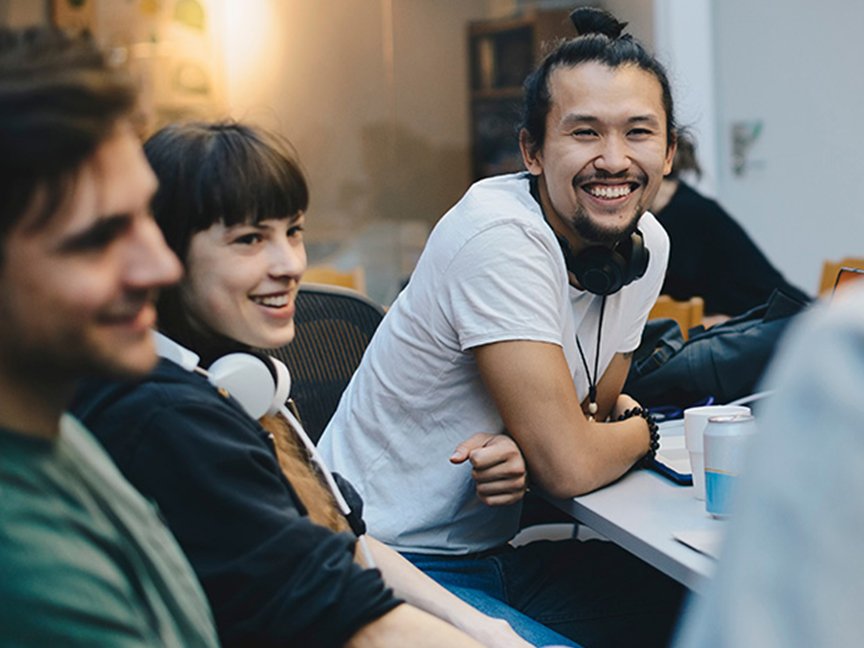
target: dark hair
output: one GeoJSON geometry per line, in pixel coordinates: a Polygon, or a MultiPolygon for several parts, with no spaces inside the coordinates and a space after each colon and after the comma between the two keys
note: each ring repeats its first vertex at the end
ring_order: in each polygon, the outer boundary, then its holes
{"type": "Polygon", "coordinates": [[[38,193],[40,213],[29,227],[38,228],[53,215],[68,196],[81,165],[110,134],[120,118],[130,113],[135,106],[136,92],[131,80],[124,72],[109,65],[107,58],[88,36],[72,37],[54,28],[35,27],[24,30],[0,29],[0,238],[4,237],[34,205],[38,193]]]}
{"type": "MultiPolygon", "coordinates": [[[[286,139],[258,128],[234,122],[194,122],[167,126],[145,141],[144,151],[159,181],[159,186],[151,205],[153,215],[171,249],[185,264],[192,235],[220,222],[228,226],[274,218],[296,218],[308,208],[308,186],[292,146],[286,139]]],[[[223,352],[229,341],[218,339],[212,331],[202,330],[203,323],[192,324],[182,304],[179,287],[169,287],[161,292],[157,305],[160,329],[181,343],[195,349],[203,358],[223,352]]]]}
{"type": "Polygon", "coordinates": [[[677,146],[675,155],[673,160],[672,169],[669,175],[670,178],[676,178],[680,177],[681,173],[690,171],[699,179],[702,175],[702,170],[697,158],[695,142],[692,136],[688,130],[679,128],[677,135],[677,146]]]}
{"type": "Polygon", "coordinates": [[[673,100],[667,74],[663,66],[637,41],[628,34],[621,35],[627,23],[620,22],[608,12],[598,8],[582,7],[574,10],[570,16],[578,35],[571,39],[562,41],[548,53],[524,82],[523,113],[520,128],[526,130],[530,144],[535,151],[541,148],[545,139],[546,121],[551,105],[551,96],[548,82],[551,72],[560,66],[572,67],[589,62],[597,62],[615,68],[626,65],[633,65],[654,75],[661,87],[663,104],[666,115],[667,144],[672,146],[676,137],[673,100]]]}
{"type": "Polygon", "coordinates": [[[308,208],[308,186],[290,143],[276,135],[254,127],[234,122],[194,122],[167,126],[145,141],[144,151],[160,183],[152,202],[153,214],[169,246],[181,260],[185,260],[191,236],[219,222],[229,226],[244,223],[256,223],[262,219],[295,217],[308,208]]]}

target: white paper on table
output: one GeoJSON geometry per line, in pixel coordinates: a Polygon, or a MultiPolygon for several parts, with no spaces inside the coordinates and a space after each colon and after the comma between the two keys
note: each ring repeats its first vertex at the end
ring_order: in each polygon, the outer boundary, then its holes
{"type": "Polygon", "coordinates": [[[656,455],[657,460],[678,473],[687,475],[692,473],[689,454],[685,445],[685,437],[683,431],[683,420],[678,420],[661,423],[659,427],[660,437],[660,446],[656,455]]]}

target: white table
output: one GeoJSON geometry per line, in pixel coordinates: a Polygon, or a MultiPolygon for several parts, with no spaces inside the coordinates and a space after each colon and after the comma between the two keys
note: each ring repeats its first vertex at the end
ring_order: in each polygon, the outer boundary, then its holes
{"type": "Polygon", "coordinates": [[[643,469],[630,473],[617,482],[587,495],[567,500],[549,499],[550,502],[576,519],[693,590],[701,591],[713,572],[715,560],[675,540],[673,534],[684,532],[709,535],[720,538],[725,522],[712,518],[705,510],[705,502],[695,499],[692,487],[680,486],[657,474],[643,469]]]}

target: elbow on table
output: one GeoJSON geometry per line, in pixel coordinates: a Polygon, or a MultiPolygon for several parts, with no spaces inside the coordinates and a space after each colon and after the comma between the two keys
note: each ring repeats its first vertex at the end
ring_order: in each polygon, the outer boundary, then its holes
{"type": "Polygon", "coordinates": [[[539,479],[535,477],[535,482],[548,494],[557,499],[568,499],[589,493],[605,485],[603,479],[586,465],[569,465],[566,471],[551,471],[539,479]]]}

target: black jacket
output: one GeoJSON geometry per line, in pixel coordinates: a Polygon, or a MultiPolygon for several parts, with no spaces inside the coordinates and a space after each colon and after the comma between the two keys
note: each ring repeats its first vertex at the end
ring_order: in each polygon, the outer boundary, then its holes
{"type": "Polygon", "coordinates": [[[703,296],[706,314],[720,313],[734,316],[766,303],[774,290],[778,289],[803,302],[811,300],[804,292],[789,283],[770,262],[738,223],[715,201],[703,196],[681,181],[670,202],[655,215],[670,237],[670,252],[665,281],[661,291],[679,300],[686,300],[693,296],[703,296]]]}
{"type": "Polygon", "coordinates": [[[210,601],[222,642],[227,646],[339,646],[364,625],[382,615],[400,603],[384,585],[378,570],[365,570],[352,561],[356,538],[347,533],[337,534],[310,521],[303,506],[280,468],[268,433],[232,400],[222,396],[204,379],[164,359],[143,383],[92,381],[81,388],[72,410],[103,444],[126,477],[144,495],[155,502],[193,566],[210,601]]]}

